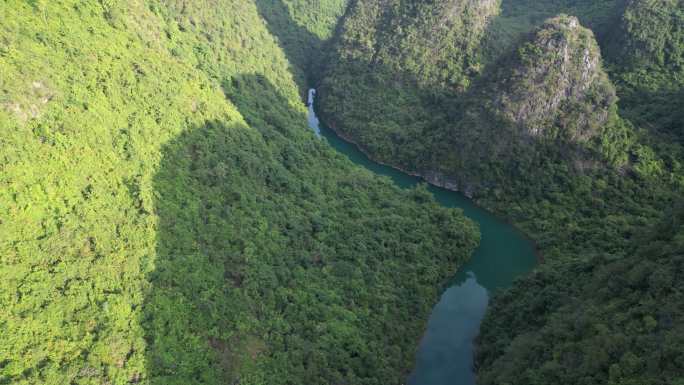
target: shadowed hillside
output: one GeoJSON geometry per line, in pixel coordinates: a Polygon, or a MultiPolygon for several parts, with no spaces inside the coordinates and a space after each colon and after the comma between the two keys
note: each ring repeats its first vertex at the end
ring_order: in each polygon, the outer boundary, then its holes
{"type": "Polygon", "coordinates": [[[313,2],[300,0],[256,0],[256,4],[262,17],[266,20],[266,25],[273,36],[277,38],[280,46],[286,54],[292,65],[291,70],[296,74],[302,96],[306,95],[308,88],[319,81],[324,62],[327,57],[328,41],[333,35],[338,23],[345,11],[349,0],[318,0],[313,2]]]}
{"type": "Polygon", "coordinates": [[[477,19],[475,12],[464,12],[462,20],[486,20],[482,36],[466,35],[467,48],[458,52],[474,52],[479,71],[469,71],[467,87],[455,91],[439,81],[450,78],[462,79],[465,67],[441,64],[431,48],[440,43],[439,34],[424,44],[407,44],[408,48],[396,42],[406,35],[420,41],[421,31],[440,31],[445,26],[457,26],[434,16],[447,4],[458,10],[490,3],[446,0],[427,3],[419,1],[361,0],[353,4],[334,50],[319,94],[322,116],[337,131],[350,138],[375,159],[422,175],[433,182],[472,194],[478,203],[509,219],[534,238],[544,255],[545,263],[506,293],[494,298],[482,327],[481,349],[477,362],[480,381],[487,384],[646,384],[676,383],[683,376],[681,364],[670,364],[670,359],[680,360],[682,348],[658,343],[666,338],[678,341],[681,334],[670,322],[659,322],[658,308],[668,309],[663,319],[681,318],[684,314],[673,304],[676,291],[663,291],[650,282],[651,274],[679,275],[677,236],[662,242],[662,247],[639,249],[640,235],[672,216],[667,210],[681,201],[684,182],[680,66],[682,40],[680,0],[644,1],[569,1],[502,0],[500,12],[494,12],[489,18],[477,19]],[[428,90],[408,71],[391,71],[392,64],[406,61],[406,48],[414,60],[402,68],[430,73],[428,90]],[[632,277],[615,282],[601,295],[596,294],[602,284],[608,284],[609,272],[620,272],[632,277]]]}
{"type": "Polygon", "coordinates": [[[264,23],[256,5],[248,0],[203,1],[127,1],[7,2],[0,4],[0,74],[0,276],[0,383],[119,384],[260,384],[399,383],[441,285],[477,245],[477,228],[458,211],[440,208],[425,190],[403,191],[359,168],[335,152],[309,130],[290,61],[264,23]]]}
{"type": "Polygon", "coordinates": [[[359,384],[400,383],[403,371],[412,365],[415,345],[441,284],[454,272],[454,268],[475,248],[472,225],[455,211],[439,208],[426,191],[404,192],[386,182],[379,183],[368,172],[356,169],[309,133],[295,131],[304,124],[303,115],[288,108],[288,103],[263,76],[235,76],[225,87],[227,96],[235,103],[248,124],[211,122],[188,131],[165,146],[161,166],[155,177],[156,205],[159,216],[155,270],[149,276],[151,287],[144,310],[151,378],[157,383],[210,382],[288,384],[302,383],[321,384],[345,382],[359,384]],[[299,136],[310,138],[293,142],[299,136]]]}

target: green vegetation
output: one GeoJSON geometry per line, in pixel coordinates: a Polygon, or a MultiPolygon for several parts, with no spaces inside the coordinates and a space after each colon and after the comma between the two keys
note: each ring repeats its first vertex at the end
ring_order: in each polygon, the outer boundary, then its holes
{"type": "MultiPolygon", "coordinates": [[[[623,167],[627,161],[630,148],[637,145],[634,130],[617,115],[615,91],[602,67],[599,49],[592,32],[580,26],[577,18],[562,16],[547,21],[530,35],[516,50],[507,51],[474,80],[472,87],[464,93],[455,93],[443,88],[418,89],[406,86],[399,80],[390,84],[376,78],[374,64],[365,68],[369,76],[353,76],[358,65],[351,65],[354,71],[343,70],[344,60],[331,65],[322,88],[321,111],[335,129],[351,137],[377,159],[425,175],[444,175],[467,191],[484,191],[493,186],[513,183],[511,175],[537,172],[540,158],[556,157],[547,161],[565,163],[577,161],[595,169],[594,163],[606,162],[615,167],[623,167]],[[360,78],[369,82],[354,83],[360,78]]],[[[342,36],[337,52],[350,57],[361,44],[350,41],[355,35],[349,32],[348,37],[342,36]]]]}
{"type": "Polygon", "coordinates": [[[546,21],[534,33],[512,56],[497,62],[497,70],[487,79],[485,104],[488,100],[493,100],[492,113],[501,113],[503,120],[513,122],[527,135],[552,140],[560,138],[570,142],[585,142],[598,135],[604,125],[616,124],[617,117],[614,110],[616,98],[614,88],[601,67],[600,50],[591,31],[580,26],[576,18],[564,15],[546,21]]]}
{"type": "Polygon", "coordinates": [[[344,20],[320,88],[321,95],[320,112],[329,124],[352,137],[380,160],[408,167],[420,162],[421,151],[431,146],[417,147],[414,144],[431,138],[425,134],[446,123],[449,117],[434,108],[434,102],[452,98],[468,89],[473,78],[482,71],[480,41],[486,29],[488,20],[498,12],[499,2],[495,0],[468,2],[459,0],[439,1],[417,1],[380,0],[354,2],[344,20]]]}
{"type": "Polygon", "coordinates": [[[659,153],[666,154],[678,152],[681,160],[681,147],[684,142],[684,132],[681,113],[684,103],[682,92],[684,81],[684,2],[675,0],[643,1],[630,1],[620,21],[609,38],[606,51],[609,55],[615,80],[621,99],[621,105],[625,116],[636,124],[649,130],[653,146],[662,148],[659,153]]]}
{"type": "Polygon", "coordinates": [[[271,33],[277,38],[279,46],[284,50],[291,64],[290,69],[295,75],[301,91],[303,97],[311,84],[317,84],[325,56],[323,52],[328,49],[327,44],[332,37],[340,18],[346,10],[349,0],[256,0],[255,2],[271,33]]]}
{"type": "Polygon", "coordinates": [[[483,332],[480,343],[480,384],[637,384],[642,385],[681,384],[684,367],[684,328],[680,321],[684,316],[682,277],[684,271],[684,209],[667,210],[665,220],[651,229],[634,235],[623,253],[595,255],[583,261],[567,261],[560,267],[544,266],[497,300],[482,327],[483,332]]]}
{"type": "Polygon", "coordinates": [[[0,282],[0,383],[97,384],[398,384],[404,381],[428,314],[442,284],[478,245],[478,229],[458,211],[439,207],[423,186],[407,192],[354,166],[306,129],[302,94],[310,84],[320,83],[321,116],[377,159],[423,175],[431,181],[457,185],[484,206],[509,219],[538,242],[546,263],[496,298],[483,324],[476,363],[481,384],[683,384],[684,360],[682,280],[684,159],[684,5],[681,0],[429,0],[233,0],[31,1],[9,0],[0,5],[0,282]]]}
{"type": "Polygon", "coordinates": [[[625,0],[603,0],[599,1],[591,0],[502,0],[501,15],[492,21],[484,40],[485,56],[490,60],[496,60],[501,53],[515,46],[528,34],[540,25],[547,19],[562,14],[574,15],[580,20],[581,24],[591,29],[597,37],[602,46],[605,39],[615,26],[625,0]]]}
{"type": "Polygon", "coordinates": [[[401,382],[440,286],[477,245],[477,228],[458,211],[439,207],[423,188],[405,192],[353,165],[308,131],[292,67],[296,65],[266,26],[256,3],[249,1],[12,1],[0,4],[0,258],[0,383],[97,384],[220,384],[384,384],[401,382]]]}
{"type": "MultiPolygon", "coordinates": [[[[684,121],[679,111],[681,88],[660,87],[649,77],[635,77],[629,71],[644,73],[649,65],[622,64],[635,63],[633,54],[623,52],[621,57],[612,53],[610,37],[604,44],[608,53],[609,69],[622,99],[619,119],[604,123],[597,148],[609,166],[584,168],[568,172],[562,161],[550,162],[547,155],[538,172],[519,175],[528,185],[518,183],[483,194],[482,202],[513,218],[520,226],[537,239],[548,262],[531,276],[522,280],[511,290],[496,300],[483,324],[478,359],[480,382],[484,384],[514,383],[529,384],[677,384],[684,376],[683,332],[677,325],[684,316],[676,276],[681,273],[682,231],[682,210],[670,209],[681,201],[684,178],[681,167],[682,157],[681,137],[684,121]]],[[[676,72],[661,69],[658,76],[676,79],[676,72]]],[[[592,100],[588,107],[603,105],[592,100]]]]}
{"type": "MultiPolygon", "coordinates": [[[[642,81],[660,78],[672,80],[676,79],[681,82],[684,69],[684,3],[680,0],[657,0],[653,1],[635,0],[628,3],[618,26],[613,33],[614,47],[610,47],[616,55],[620,55],[621,59],[614,58],[615,63],[621,67],[632,71],[647,78],[642,81]]],[[[664,82],[656,85],[663,86],[664,82]]]]}
{"type": "MultiPolygon", "coordinates": [[[[681,271],[681,215],[669,210],[681,201],[684,187],[681,67],[681,3],[676,1],[545,1],[503,0],[500,15],[490,21],[482,39],[472,40],[481,64],[464,91],[438,85],[438,76],[428,89],[403,72],[387,79],[374,75],[383,63],[402,59],[402,53],[381,46],[395,47],[367,20],[351,12],[339,39],[320,94],[323,117],[379,160],[421,174],[435,183],[454,185],[474,196],[478,203],[507,218],[536,240],[546,260],[541,268],[495,299],[484,323],[477,362],[480,381],[485,384],[648,384],[677,383],[684,377],[684,349],[679,324],[683,316],[676,280],[681,271]],[[362,60],[370,40],[376,52],[391,52],[393,59],[371,62],[362,60]],[[578,16],[580,27],[572,16],[551,17],[563,12],[578,16]],[[645,32],[658,23],[657,33],[645,32]],[[351,71],[361,74],[352,81],[351,71]],[[600,51],[606,52],[605,64],[600,51]]],[[[440,67],[459,76],[459,69],[440,67]]],[[[358,3],[377,4],[382,2],[369,0],[358,3]]]]}

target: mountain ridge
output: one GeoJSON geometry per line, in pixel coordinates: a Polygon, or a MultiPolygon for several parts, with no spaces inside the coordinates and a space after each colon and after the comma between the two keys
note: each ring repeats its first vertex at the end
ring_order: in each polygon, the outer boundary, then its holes
{"type": "MultiPolygon", "coordinates": [[[[292,55],[310,49],[309,42],[291,51],[282,46],[294,40],[284,32],[313,39],[315,32],[299,29],[282,31],[267,23],[263,14],[299,8],[241,0],[190,2],[184,0],[29,2],[16,0],[0,4],[0,202],[0,333],[0,383],[149,384],[247,384],[340,383],[375,384],[400,381],[413,360],[412,353],[443,282],[467,259],[479,240],[477,227],[459,212],[440,207],[425,189],[403,190],[354,165],[315,136],[306,126],[306,109],[299,96],[305,82],[292,55]]],[[[340,2],[332,1],[330,11],[334,15],[340,2]]]]}
{"type": "MultiPolygon", "coordinates": [[[[681,3],[673,1],[592,2],[588,1],[534,2],[503,0],[500,15],[493,18],[478,47],[482,60],[482,71],[463,89],[405,87],[401,84],[421,84],[401,73],[394,74],[399,80],[375,75],[377,68],[358,61],[348,67],[333,55],[320,91],[322,117],[376,159],[422,176],[434,183],[465,192],[483,206],[509,219],[537,242],[545,261],[535,272],[495,298],[482,326],[476,365],[480,383],[645,384],[675,383],[683,368],[670,360],[682,356],[683,350],[668,344],[668,358],[663,358],[649,333],[677,340],[681,332],[668,323],[660,323],[659,309],[668,309],[663,319],[678,319],[684,316],[668,293],[655,289],[655,280],[635,286],[622,280],[609,290],[625,297],[593,296],[611,270],[648,277],[658,263],[666,274],[678,274],[677,243],[674,238],[647,249],[638,249],[637,234],[652,231],[675,212],[684,190],[684,175],[681,168],[684,121],[677,117],[678,95],[683,90],[678,80],[678,62],[681,3]],[[601,335],[577,332],[565,319],[579,319],[602,330],[601,335]],[[615,43],[635,38],[659,41],[642,54],[638,44],[615,43]],[[658,23],[663,32],[657,37],[640,32],[638,24],[658,23]],[[637,322],[649,323],[647,328],[634,332],[637,322]],[[606,317],[615,321],[607,329],[601,328],[606,317]],[[637,304],[642,295],[649,298],[648,304],[637,304]],[[622,350],[608,347],[623,340],[622,350]],[[590,25],[599,32],[598,36],[582,25],[590,25]],[[608,308],[605,316],[593,309],[608,308]],[[351,82],[350,69],[359,76],[351,82]],[[588,284],[594,291],[581,289],[588,284]]],[[[353,36],[342,36],[336,52],[354,52],[353,36]]]]}

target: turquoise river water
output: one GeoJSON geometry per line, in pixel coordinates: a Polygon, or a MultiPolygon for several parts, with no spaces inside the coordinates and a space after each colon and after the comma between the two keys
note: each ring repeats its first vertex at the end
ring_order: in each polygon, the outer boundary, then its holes
{"type": "MultiPolygon", "coordinates": [[[[479,224],[481,235],[481,244],[469,261],[462,266],[446,287],[439,301],[433,309],[417,353],[415,366],[408,380],[408,385],[475,385],[475,378],[473,368],[473,343],[479,332],[479,326],[485,313],[491,294],[495,291],[510,286],[514,279],[530,271],[537,262],[534,245],[511,225],[476,205],[462,194],[430,185],[429,190],[443,206],[461,208],[465,215],[479,224]]],[[[424,181],[420,178],[408,175],[392,168],[372,161],[354,145],[340,138],[317,118],[313,105],[315,90],[309,90],[309,126],[320,136],[328,141],[330,145],[356,163],[378,174],[390,177],[401,188],[410,188],[424,181]]]]}

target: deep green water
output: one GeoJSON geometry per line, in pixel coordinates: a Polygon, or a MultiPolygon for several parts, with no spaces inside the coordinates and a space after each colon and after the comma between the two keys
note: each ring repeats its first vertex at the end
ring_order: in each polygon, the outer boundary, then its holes
{"type": "MultiPolygon", "coordinates": [[[[491,295],[496,290],[510,286],[514,279],[530,271],[535,265],[537,260],[533,243],[509,224],[473,204],[473,202],[461,194],[430,185],[429,189],[441,205],[463,209],[464,214],[479,224],[481,235],[481,244],[472,257],[454,276],[432,311],[425,333],[418,349],[414,370],[407,382],[411,385],[473,385],[475,381],[473,370],[473,342],[477,335],[491,295]]],[[[309,126],[335,149],[356,163],[378,174],[390,177],[401,188],[410,188],[424,181],[420,179],[372,161],[352,144],[343,140],[317,119],[312,103],[314,94],[309,91],[309,126]]]]}

